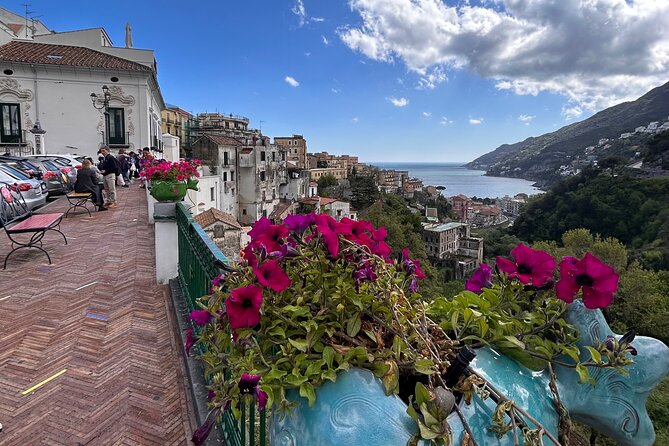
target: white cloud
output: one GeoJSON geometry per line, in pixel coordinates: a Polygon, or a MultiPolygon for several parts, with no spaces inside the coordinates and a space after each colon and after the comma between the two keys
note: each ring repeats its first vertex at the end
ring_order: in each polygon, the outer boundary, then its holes
{"type": "Polygon", "coordinates": [[[454,121],[448,119],[447,117],[443,116],[442,116],[439,122],[441,125],[446,126],[452,124],[453,124],[454,121]]]}
{"type": "Polygon", "coordinates": [[[296,79],[290,76],[286,76],[284,80],[285,80],[286,84],[287,82],[290,86],[294,87],[298,87],[300,84],[296,79]]]}
{"type": "Polygon", "coordinates": [[[311,54],[311,52],[305,52],[305,56],[309,57],[311,54]]]}
{"type": "Polygon", "coordinates": [[[358,123],[359,122],[359,118],[357,117],[353,117],[351,121],[354,123],[358,123]]]}
{"type": "Polygon", "coordinates": [[[335,88],[331,88],[331,91],[336,94],[340,93],[340,90],[335,88]]]}
{"type": "Polygon", "coordinates": [[[394,106],[399,107],[404,107],[409,104],[409,100],[405,98],[400,98],[390,97],[388,98],[387,98],[394,106]]]}
{"type": "Polygon", "coordinates": [[[431,114],[433,113],[424,111],[423,113],[422,111],[422,116],[426,118],[429,118],[433,115],[431,114]]]}
{"type": "Polygon", "coordinates": [[[669,80],[669,33],[665,32],[669,8],[669,0],[560,0],[559,5],[553,0],[499,0],[479,2],[474,6],[466,2],[451,6],[442,0],[349,0],[350,7],[361,16],[361,26],[346,26],[338,30],[339,37],[350,48],[374,60],[387,62],[400,61],[419,76],[419,88],[430,88],[446,79],[447,70],[463,69],[495,81],[498,89],[508,90],[520,95],[536,95],[543,91],[561,94],[568,99],[567,109],[578,107],[583,111],[597,110],[621,101],[635,98],[669,80]]]}
{"type": "Polygon", "coordinates": [[[564,116],[566,120],[570,120],[575,119],[579,117],[583,114],[583,110],[580,106],[576,105],[568,106],[570,105],[565,105],[564,107],[563,105],[561,112],[562,116],[564,116]]]}
{"type": "Polygon", "coordinates": [[[522,114],[518,116],[518,120],[525,124],[526,125],[530,125],[530,124],[535,117],[536,116],[530,115],[522,114]]]}
{"type": "Polygon", "coordinates": [[[321,38],[322,36],[322,40],[324,44],[325,45],[329,45],[329,40],[325,37],[327,36],[322,35],[321,38]]]}
{"type": "Polygon", "coordinates": [[[292,13],[296,15],[299,20],[299,27],[301,27],[308,23],[313,22],[319,23],[325,20],[323,17],[309,17],[306,11],[303,0],[296,0],[295,3],[291,9],[292,13]]]}
{"type": "Polygon", "coordinates": [[[308,19],[306,15],[306,11],[304,5],[303,0],[296,0],[295,4],[291,10],[294,14],[298,16],[299,20],[299,25],[300,27],[307,23],[308,19]]]}
{"type": "Polygon", "coordinates": [[[484,119],[482,118],[471,118],[470,116],[469,120],[469,124],[474,125],[479,125],[483,123],[484,119]]]}
{"type": "Polygon", "coordinates": [[[428,71],[426,69],[421,76],[418,82],[417,89],[433,89],[439,84],[447,80],[446,74],[443,68],[439,66],[437,66],[428,71]]]}

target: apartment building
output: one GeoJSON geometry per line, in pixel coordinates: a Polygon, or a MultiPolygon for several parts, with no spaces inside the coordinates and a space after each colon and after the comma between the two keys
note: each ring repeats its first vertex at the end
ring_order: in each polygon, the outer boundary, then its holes
{"type": "Polygon", "coordinates": [[[471,237],[469,224],[460,222],[440,223],[423,223],[423,238],[428,256],[432,262],[448,268],[450,279],[462,279],[469,276],[481,263],[483,259],[483,239],[471,237]]]}
{"type": "Polygon", "coordinates": [[[274,137],[274,144],[281,146],[286,150],[287,157],[288,168],[304,169],[308,169],[307,154],[307,142],[303,135],[297,135],[295,134],[290,137],[274,137]]]}

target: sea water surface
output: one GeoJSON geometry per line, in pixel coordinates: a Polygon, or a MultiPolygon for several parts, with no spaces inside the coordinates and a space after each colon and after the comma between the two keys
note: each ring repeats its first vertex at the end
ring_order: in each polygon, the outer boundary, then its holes
{"type": "Polygon", "coordinates": [[[521,192],[532,196],[543,192],[539,189],[533,186],[533,182],[521,179],[485,176],[485,171],[471,170],[464,167],[464,163],[404,163],[378,162],[371,164],[383,169],[409,170],[409,176],[421,179],[425,185],[442,186],[447,187],[441,194],[448,196],[462,194],[469,197],[475,196],[480,198],[491,197],[513,196],[521,192]]]}

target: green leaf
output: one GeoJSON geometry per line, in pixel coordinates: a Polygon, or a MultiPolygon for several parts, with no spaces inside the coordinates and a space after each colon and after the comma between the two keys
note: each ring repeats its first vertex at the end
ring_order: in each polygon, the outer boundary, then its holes
{"type": "Polygon", "coordinates": [[[316,397],[313,385],[307,382],[299,386],[299,395],[307,399],[309,407],[312,407],[315,402],[316,397]]]}
{"type": "Polygon", "coordinates": [[[307,339],[288,339],[291,345],[292,345],[297,349],[302,352],[306,352],[307,350],[308,344],[306,340],[307,339]]]}
{"type": "Polygon", "coordinates": [[[514,346],[523,350],[525,349],[525,344],[517,338],[514,336],[510,336],[506,335],[508,336],[504,336],[504,339],[514,346]]]}
{"type": "Polygon", "coordinates": [[[330,369],[323,372],[322,371],[321,378],[322,380],[326,380],[326,379],[331,381],[334,382],[336,381],[336,371],[331,369],[330,369]]]}
{"type": "Polygon", "coordinates": [[[420,382],[416,382],[415,388],[415,392],[416,402],[419,406],[430,401],[430,396],[429,392],[425,386],[420,382]]]}
{"type": "Polygon", "coordinates": [[[594,385],[595,383],[594,379],[590,376],[588,369],[582,364],[578,362],[575,369],[579,376],[579,382],[582,384],[588,383],[594,385]]]}
{"type": "Polygon", "coordinates": [[[287,374],[287,372],[283,370],[276,369],[274,366],[268,373],[263,376],[263,380],[275,380],[281,378],[287,374]]]}
{"type": "Polygon", "coordinates": [[[324,360],[328,367],[328,368],[332,368],[334,356],[335,356],[335,352],[333,348],[330,346],[325,346],[322,353],[324,360]]]}
{"type": "Polygon", "coordinates": [[[347,321],[346,328],[346,332],[348,336],[353,337],[357,335],[360,330],[361,326],[361,312],[356,312],[352,318],[347,321]]]}
{"type": "Polygon", "coordinates": [[[305,374],[306,376],[319,375],[320,375],[322,366],[324,365],[324,361],[323,360],[319,360],[312,363],[307,367],[305,374]]]}
{"type": "Polygon", "coordinates": [[[424,358],[426,359],[421,359],[416,361],[414,365],[415,370],[419,373],[423,374],[430,375],[434,373],[433,366],[434,368],[434,363],[432,360],[428,359],[424,358]]]}
{"type": "Polygon", "coordinates": [[[598,364],[602,362],[601,353],[597,350],[591,346],[585,346],[586,350],[587,349],[591,356],[592,360],[598,364]]]}
{"type": "Polygon", "coordinates": [[[300,386],[308,380],[308,378],[304,376],[296,376],[292,374],[290,375],[289,375],[285,378],[285,382],[291,386],[296,387],[300,386]]]}
{"type": "Polygon", "coordinates": [[[389,368],[388,372],[383,376],[382,381],[384,385],[387,395],[393,394],[397,394],[399,391],[399,369],[395,361],[390,360],[385,362],[388,364],[389,368]]]}

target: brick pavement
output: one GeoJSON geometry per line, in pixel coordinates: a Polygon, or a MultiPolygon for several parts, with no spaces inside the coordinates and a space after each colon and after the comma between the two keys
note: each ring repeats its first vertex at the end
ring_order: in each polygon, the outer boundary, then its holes
{"type": "MultiPolygon", "coordinates": [[[[62,445],[185,445],[192,432],[192,421],[188,409],[179,344],[175,339],[166,290],[155,283],[153,227],[148,224],[145,192],[134,186],[119,189],[119,208],[101,213],[81,214],[64,219],[62,229],[70,242],[66,247],[58,232],[46,236],[44,244],[54,264],[48,265],[45,255],[34,250],[13,254],[5,271],[0,270],[0,423],[5,427],[0,436],[0,444],[7,446],[62,445]],[[25,396],[22,392],[66,369],[63,373],[25,396]]],[[[66,198],[60,198],[39,212],[64,212],[67,208],[66,198]]],[[[9,249],[8,239],[3,231],[0,235],[0,255],[3,259],[9,249]]]]}

